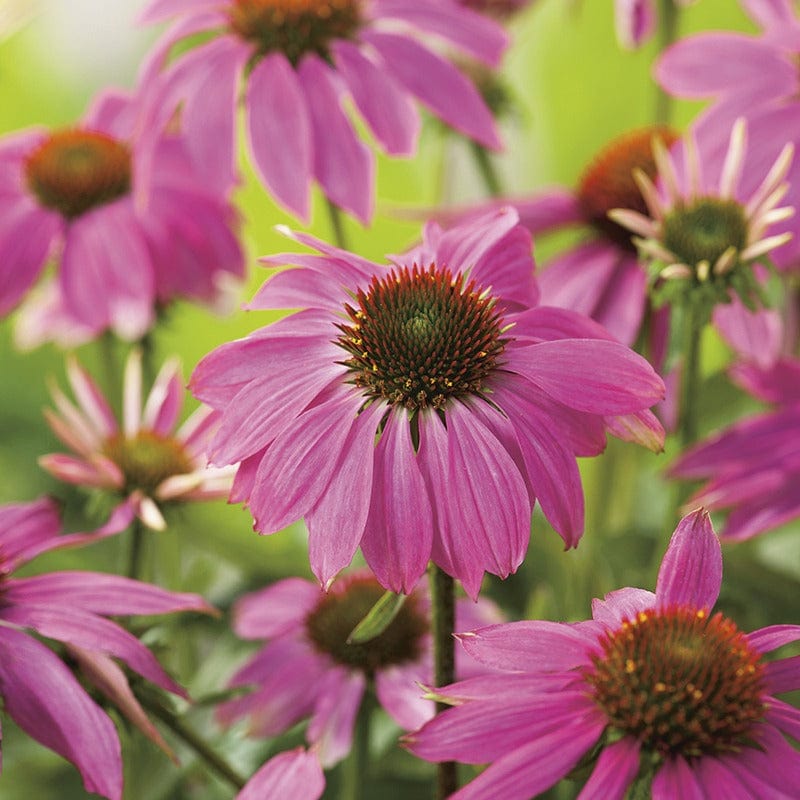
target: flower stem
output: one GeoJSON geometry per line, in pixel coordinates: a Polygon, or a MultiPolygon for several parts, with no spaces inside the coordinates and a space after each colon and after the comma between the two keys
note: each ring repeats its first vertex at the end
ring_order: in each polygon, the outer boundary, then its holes
{"type": "Polygon", "coordinates": [[[127,574],[128,578],[137,579],[141,578],[145,531],[142,522],[136,517],[133,521],[131,528],[131,537],[127,574]]]}
{"type": "Polygon", "coordinates": [[[485,187],[490,196],[495,197],[501,196],[503,192],[500,179],[487,149],[477,142],[472,141],[470,144],[472,153],[477,167],[481,176],[485,187]]]}
{"type": "MultiPolygon", "coordinates": [[[[659,52],[663,53],[676,39],[678,23],[679,9],[674,0],[661,0],[659,11],[659,52]]],[[[657,91],[654,117],[656,124],[665,125],[669,123],[672,109],[672,98],[660,85],[657,91]]]]}
{"type": "Polygon", "coordinates": [[[357,716],[352,747],[341,768],[341,786],[339,794],[341,800],[363,800],[365,794],[364,790],[369,767],[369,752],[370,722],[374,704],[372,692],[368,689],[365,693],[357,716]]]}
{"type": "Polygon", "coordinates": [[[347,239],[344,231],[341,210],[333,201],[326,197],[326,203],[328,210],[334,240],[338,248],[345,250],[347,249],[347,239]]]}
{"type": "Polygon", "coordinates": [[[203,762],[221,777],[237,789],[241,790],[247,782],[213,747],[193,730],[177,715],[165,707],[156,700],[146,696],[138,699],[151,714],[157,718],[197,754],[203,762]]]}
{"type": "Polygon", "coordinates": [[[681,448],[683,451],[697,440],[697,420],[696,416],[698,394],[700,379],[701,347],[702,336],[707,314],[703,307],[689,302],[684,309],[682,354],[683,360],[680,388],[678,436],[681,448]]]}
{"type": "MultiPolygon", "coordinates": [[[[429,574],[432,603],[432,617],[434,660],[434,685],[440,687],[453,683],[455,679],[455,652],[453,634],[455,626],[455,591],[454,580],[433,562],[429,566],[429,574]]],[[[437,771],[437,782],[436,799],[443,800],[458,789],[457,765],[454,761],[439,763],[437,771]]],[[[445,703],[436,703],[437,714],[449,707],[445,703]]]]}

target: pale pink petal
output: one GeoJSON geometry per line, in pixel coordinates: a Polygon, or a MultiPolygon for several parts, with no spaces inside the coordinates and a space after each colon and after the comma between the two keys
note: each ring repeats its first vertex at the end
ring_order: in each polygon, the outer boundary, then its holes
{"type": "Polygon", "coordinates": [[[268,55],[257,64],[248,78],[246,99],[249,148],[260,177],[276,198],[292,212],[307,221],[309,216],[309,189],[313,159],[311,122],[304,93],[294,69],[282,53],[277,52],[268,55]]]}
{"type": "Polygon", "coordinates": [[[772,369],[764,371],[752,364],[738,364],[731,367],[729,371],[732,380],[747,391],[767,403],[782,404],[788,405],[800,399],[800,361],[783,358],[776,363],[772,369]]]}
{"type": "Polygon", "coordinates": [[[180,364],[177,358],[170,358],[164,363],[155,380],[146,401],[142,415],[141,423],[143,427],[162,435],[171,434],[176,424],[183,400],[183,382],[180,369],[180,364]]]}
{"type": "Polygon", "coordinates": [[[287,633],[301,624],[307,614],[322,597],[320,588],[310,581],[299,578],[287,578],[269,586],[262,590],[248,594],[238,600],[234,608],[234,629],[239,636],[248,639],[268,639],[287,633]]]}
{"type": "Polygon", "coordinates": [[[509,198],[507,202],[517,210],[519,215],[521,224],[534,234],[556,230],[562,227],[585,223],[585,216],[582,211],[578,200],[574,192],[558,187],[554,187],[543,191],[534,198],[509,198]]]}
{"type": "Polygon", "coordinates": [[[736,352],[739,356],[752,361],[764,370],[772,366],[781,354],[783,329],[779,312],[769,309],[764,309],[754,312],[746,308],[737,295],[730,304],[717,305],[714,309],[713,320],[715,326],[723,338],[736,352]]]}
{"type": "Polygon", "coordinates": [[[123,485],[118,471],[110,471],[104,468],[107,459],[100,463],[93,463],[82,458],[59,453],[42,456],[37,460],[41,467],[59,480],[69,483],[107,489],[120,489],[123,485]]]}
{"type": "Polygon", "coordinates": [[[674,800],[679,797],[683,800],[708,800],[686,760],[679,756],[674,756],[663,763],[656,773],[652,786],[652,794],[653,800],[674,800]]]}
{"type": "Polygon", "coordinates": [[[361,547],[364,557],[381,584],[398,592],[409,593],[423,574],[430,556],[433,537],[433,513],[411,438],[409,417],[403,409],[394,408],[386,421],[382,435],[375,452],[374,473],[369,511],[361,547]]]}
{"type": "Polygon", "coordinates": [[[325,788],[325,778],[317,754],[300,748],[277,755],[269,760],[255,773],[241,792],[237,795],[235,800],[264,800],[268,798],[292,798],[292,800],[319,800],[325,788]]]}
{"type": "Polygon", "coordinates": [[[741,0],[741,4],[753,20],[763,28],[782,27],[786,26],[791,27],[795,25],[797,19],[792,0],[741,0]]]}
{"type": "Polygon", "coordinates": [[[330,481],[322,496],[304,516],[309,534],[309,560],[314,573],[322,585],[327,588],[341,569],[349,565],[363,535],[369,510],[373,478],[375,438],[380,421],[386,410],[384,404],[375,402],[358,415],[343,445],[330,481]]]}
{"type": "Polygon", "coordinates": [[[578,796],[577,800],[623,800],[639,769],[640,743],[632,737],[626,736],[611,745],[604,747],[600,755],[589,779],[578,796]]]}
{"type": "Polygon", "coordinates": [[[0,689],[6,713],[33,738],[75,764],[81,773],[86,790],[112,800],[122,800],[122,765],[119,739],[115,727],[107,715],[93,702],[68,669],[48,648],[26,635],[11,628],[3,627],[0,631],[0,689]]]}
{"type": "Polygon", "coordinates": [[[176,15],[200,11],[220,5],[218,0],[151,0],[140,13],[139,21],[144,24],[159,22],[176,15]]]}
{"type": "Polygon", "coordinates": [[[135,121],[135,105],[132,101],[130,93],[114,88],[108,88],[102,90],[95,96],[81,121],[82,128],[105,133],[118,139],[126,139],[130,137],[135,121]]]}
{"type": "Polygon", "coordinates": [[[659,571],[656,589],[656,596],[659,607],[678,605],[707,610],[712,609],[719,595],[722,578],[722,556],[719,541],[713,529],[709,514],[702,508],[682,518],[672,536],[659,571]]]}
{"type": "Polygon", "coordinates": [[[381,69],[357,46],[345,40],[338,40],[333,43],[332,48],[337,69],[343,76],[357,106],[378,141],[388,154],[399,156],[411,156],[416,152],[420,123],[419,113],[408,95],[391,76],[381,69]]]}
{"type": "Polygon", "coordinates": [[[363,31],[361,38],[373,45],[386,65],[388,73],[394,77],[434,113],[454,128],[487,147],[498,150],[501,146],[491,113],[470,81],[454,66],[409,37],[372,31],[363,31]]]}
{"type": "Polygon", "coordinates": [[[630,49],[637,48],[652,36],[657,22],[654,4],[654,0],[615,0],[615,24],[617,39],[623,47],[630,49]]]}
{"type": "Polygon", "coordinates": [[[628,587],[607,593],[603,600],[596,598],[592,600],[592,618],[611,629],[617,629],[625,620],[630,621],[640,612],[653,608],[656,604],[656,596],[653,592],[636,588],[628,587]]]}
{"type": "Polygon", "coordinates": [[[74,395],[80,406],[84,411],[87,422],[92,425],[100,436],[109,436],[117,432],[117,424],[115,416],[102,391],[88,373],[78,362],[74,357],[68,357],[67,362],[67,375],[74,395]]]}
{"type": "Polygon", "coordinates": [[[589,654],[597,648],[597,639],[603,628],[592,621],[573,624],[545,621],[526,621],[521,621],[485,627],[473,632],[456,634],[456,637],[471,656],[481,663],[493,668],[512,671],[556,671],[569,670],[589,663],[589,654]]]}
{"type": "Polygon", "coordinates": [[[31,550],[49,546],[58,540],[61,527],[60,510],[56,501],[49,497],[43,497],[30,502],[16,503],[0,505],[0,546],[5,560],[18,563],[28,559],[24,554],[31,550]]]}
{"type": "Polygon", "coordinates": [[[341,105],[341,91],[334,71],[316,55],[308,54],[301,61],[296,74],[306,98],[313,132],[313,167],[314,175],[330,199],[340,207],[353,213],[365,224],[371,220],[374,209],[374,156],[364,143],[359,140],[341,105]]]}
{"type": "Polygon", "coordinates": [[[515,571],[524,558],[530,535],[530,506],[526,486],[517,466],[498,440],[468,407],[453,403],[447,410],[447,431],[435,415],[420,415],[420,442],[419,457],[433,503],[438,536],[433,539],[432,559],[449,573],[461,580],[468,594],[475,600],[485,570],[504,578],[515,571]]]}
{"type": "Polygon", "coordinates": [[[421,682],[430,681],[431,675],[423,675],[419,665],[390,666],[375,673],[375,690],[380,703],[403,730],[416,730],[434,715],[435,709],[433,702],[423,697],[424,692],[420,685],[421,682]]]}
{"type": "Polygon", "coordinates": [[[366,686],[366,678],[363,672],[357,671],[350,672],[342,668],[336,668],[328,672],[320,683],[317,703],[306,733],[306,740],[314,746],[324,767],[331,767],[344,758],[350,750],[356,718],[366,686]]]}

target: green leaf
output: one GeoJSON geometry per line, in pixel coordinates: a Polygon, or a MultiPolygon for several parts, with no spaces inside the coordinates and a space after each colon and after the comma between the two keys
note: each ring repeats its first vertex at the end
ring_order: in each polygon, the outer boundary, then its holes
{"type": "Polygon", "coordinates": [[[402,607],[406,599],[406,595],[391,592],[387,591],[374,605],[366,615],[351,632],[347,639],[347,644],[359,644],[367,642],[377,637],[386,630],[402,607]]]}

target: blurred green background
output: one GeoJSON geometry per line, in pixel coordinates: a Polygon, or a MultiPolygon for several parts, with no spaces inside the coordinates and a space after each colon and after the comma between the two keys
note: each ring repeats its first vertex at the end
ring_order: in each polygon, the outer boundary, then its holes
{"type": "MultiPolygon", "coordinates": [[[[519,195],[549,184],[573,185],[592,154],[614,135],[652,121],[656,94],[649,70],[658,46],[655,42],[636,53],[622,51],[614,40],[612,0],[539,0],[511,24],[514,42],[503,71],[515,108],[502,127],[508,150],[495,160],[506,191],[519,195]]],[[[673,493],[660,478],[672,452],[658,456],[614,441],[603,458],[582,463],[587,501],[587,533],[578,549],[564,554],[560,540],[537,513],[529,555],[519,572],[505,583],[487,580],[486,592],[502,604],[511,617],[586,618],[591,598],[627,584],[652,588],[656,567],[676,520],[671,509],[673,493]]],[[[0,21],[31,14],[16,31],[0,30],[0,133],[32,125],[65,126],[80,116],[94,93],[108,82],[131,88],[139,61],[157,32],[133,27],[140,0],[0,1],[0,21]]],[[[169,510],[170,530],[146,538],[146,577],[170,588],[200,592],[224,610],[242,593],[289,574],[309,575],[304,531],[299,524],[273,537],[257,537],[247,511],[218,503],[169,510]]],[[[85,526],[86,496],[56,483],[37,467],[37,456],[61,449],[42,419],[48,376],[64,383],[63,353],[50,346],[23,353],[14,348],[13,317],[0,322],[0,502],[29,500],[47,492],[64,500],[70,530],[85,526]]],[[[408,247],[420,226],[397,217],[397,208],[468,202],[484,194],[467,145],[427,118],[418,156],[412,160],[378,159],[378,214],[369,230],[347,220],[346,233],[352,249],[373,259],[408,247]]],[[[797,621],[800,583],[800,538],[795,525],[759,540],[727,550],[722,605],[746,630],[770,623],[797,621]]],[[[198,698],[218,690],[253,647],[238,642],[222,621],[186,617],[162,622],[147,633],[147,640],[176,677],[198,698]]],[[[121,723],[128,800],[221,800],[234,795],[176,742],[182,765],[176,769],[155,747],[121,723]]],[[[87,797],[75,768],[31,741],[4,717],[2,800],[70,800],[87,797]]],[[[270,322],[269,314],[238,312],[224,319],[198,307],[179,305],[155,335],[156,364],[172,353],[181,354],[186,378],[199,359],[217,345],[270,322]]],[[[235,198],[244,218],[242,232],[251,271],[241,299],[248,299],[266,276],[254,259],[293,247],[272,229],[277,224],[299,225],[271,202],[242,159],[245,181],[235,198]]],[[[367,798],[428,798],[431,769],[394,746],[398,730],[384,718],[377,720],[367,798]]],[[[729,354],[709,335],[702,402],[704,430],[711,430],[755,406],[727,384],[722,371],[729,354]]],[[[301,730],[277,742],[246,741],[241,730],[219,731],[206,708],[191,710],[188,719],[244,773],[250,774],[268,754],[301,741],[301,730]]],[[[115,571],[123,569],[128,545],[125,533],[93,548],[41,557],[27,571],[73,568],[115,571]]],[[[680,34],[711,28],[753,29],[734,0],[704,0],[681,15],[680,34]]],[[[332,236],[321,197],[317,194],[312,231],[325,239],[332,236]]],[[[536,257],[541,262],[569,239],[562,235],[536,241],[536,257]]],[[[96,344],[78,349],[80,360],[102,377],[96,344]]],[[[677,103],[673,122],[685,127],[699,106],[677,103]]],[[[572,798],[574,786],[554,789],[552,797],[572,798]]],[[[336,797],[337,775],[333,772],[326,797],[336,797]]],[[[115,357],[121,362],[126,348],[118,344],[115,357]]],[[[119,386],[114,386],[111,400],[119,402],[119,386]]]]}

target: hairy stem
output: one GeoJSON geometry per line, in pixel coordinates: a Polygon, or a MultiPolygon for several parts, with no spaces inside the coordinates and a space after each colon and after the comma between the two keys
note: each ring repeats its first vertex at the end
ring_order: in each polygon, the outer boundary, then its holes
{"type": "Polygon", "coordinates": [[[487,149],[478,143],[474,141],[470,143],[471,149],[475,162],[488,194],[493,197],[498,197],[502,195],[502,187],[500,179],[487,149]]]}
{"type": "Polygon", "coordinates": [[[326,202],[334,240],[338,248],[345,250],[347,249],[347,239],[344,230],[341,209],[333,201],[326,197],[326,202]]]}
{"type": "MultiPolygon", "coordinates": [[[[679,14],[679,9],[674,0],[661,0],[659,6],[659,52],[662,53],[676,40],[679,14]]],[[[669,123],[672,110],[672,98],[663,88],[659,87],[656,96],[654,117],[657,124],[664,125],[669,123]]]]}

